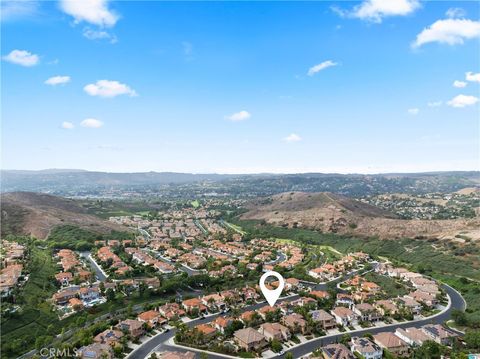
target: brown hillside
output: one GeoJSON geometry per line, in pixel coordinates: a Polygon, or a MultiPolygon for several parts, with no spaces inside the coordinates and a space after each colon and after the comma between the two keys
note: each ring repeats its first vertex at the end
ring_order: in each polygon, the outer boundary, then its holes
{"type": "Polygon", "coordinates": [[[242,219],[264,220],[268,223],[282,226],[311,228],[327,232],[365,236],[378,236],[382,238],[421,237],[453,238],[460,233],[474,239],[480,239],[480,218],[471,219],[441,220],[402,220],[395,215],[382,209],[358,201],[347,197],[330,193],[314,193],[290,192],[276,195],[252,202],[248,207],[249,211],[242,215],[242,219]]]}
{"type": "Polygon", "coordinates": [[[13,192],[2,194],[0,198],[1,208],[2,236],[11,233],[16,234],[31,235],[44,240],[48,235],[53,227],[66,224],[75,225],[95,232],[106,233],[112,230],[126,231],[125,227],[114,224],[86,213],[85,209],[80,206],[73,200],[41,193],[25,192],[13,192]]]}

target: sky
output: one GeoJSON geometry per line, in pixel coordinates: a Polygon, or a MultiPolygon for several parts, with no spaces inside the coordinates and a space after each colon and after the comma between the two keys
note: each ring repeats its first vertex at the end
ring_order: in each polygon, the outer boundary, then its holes
{"type": "Polygon", "coordinates": [[[58,1],[1,1],[1,90],[2,169],[39,169],[64,168],[116,172],[163,171],[203,173],[288,173],[311,172],[365,173],[480,170],[480,57],[480,3],[475,1],[372,0],[326,2],[200,2],[62,0],[58,1]]]}

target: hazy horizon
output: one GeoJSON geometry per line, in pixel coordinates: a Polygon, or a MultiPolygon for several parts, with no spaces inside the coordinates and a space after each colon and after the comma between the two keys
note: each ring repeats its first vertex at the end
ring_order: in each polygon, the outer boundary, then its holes
{"type": "Polygon", "coordinates": [[[2,168],[1,171],[20,172],[56,172],[60,173],[65,172],[65,173],[72,172],[95,172],[111,174],[151,173],[173,173],[199,175],[284,175],[323,174],[330,175],[328,174],[351,175],[381,175],[404,174],[426,174],[430,173],[469,172],[480,172],[480,169],[468,170],[450,170],[406,172],[337,172],[312,171],[304,172],[246,172],[242,173],[238,172],[237,173],[215,172],[197,172],[181,171],[159,170],[129,171],[118,171],[96,170],[92,170],[76,168],[47,168],[35,170],[27,169],[8,169],[2,168]]]}

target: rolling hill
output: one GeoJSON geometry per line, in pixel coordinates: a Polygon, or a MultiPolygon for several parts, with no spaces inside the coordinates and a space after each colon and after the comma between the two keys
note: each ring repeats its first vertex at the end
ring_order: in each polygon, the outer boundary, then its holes
{"type": "Polygon", "coordinates": [[[447,220],[404,220],[389,212],[371,205],[341,195],[325,192],[314,193],[294,192],[288,192],[253,201],[248,206],[248,210],[241,218],[247,220],[263,220],[271,224],[283,226],[312,228],[326,232],[364,236],[377,236],[384,239],[406,237],[413,238],[417,237],[448,239],[455,239],[457,235],[464,235],[476,240],[480,239],[480,218],[447,220]]]}
{"type": "Polygon", "coordinates": [[[73,200],[41,193],[25,192],[12,192],[2,194],[0,198],[1,208],[1,230],[2,236],[6,235],[10,233],[15,234],[31,235],[44,240],[49,234],[51,229],[59,225],[75,225],[88,230],[101,233],[107,233],[112,230],[125,231],[125,227],[114,224],[91,215],[87,214],[85,209],[80,206],[73,200]]]}

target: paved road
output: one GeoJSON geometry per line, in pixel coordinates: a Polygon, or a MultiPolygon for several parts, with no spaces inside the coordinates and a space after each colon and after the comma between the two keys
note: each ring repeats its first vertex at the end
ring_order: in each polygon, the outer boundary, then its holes
{"type": "MultiPolygon", "coordinates": [[[[166,343],[175,333],[176,329],[172,329],[171,331],[156,336],[149,341],[143,344],[129,354],[127,359],[143,359],[154,349],[158,351],[169,350],[185,351],[180,348],[172,347],[166,343]]],[[[221,314],[215,314],[217,315],[210,316],[204,319],[197,319],[186,324],[190,327],[202,323],[207,323],[212,321],[221,314]]],[[[257,310],[266,304],[266,301],[240,309],[243,312],[249,310],[257,310]]],[[[357,270],[333,281],[330,283],[335,283],[346,280],[352,276],[357,274],[357,270]]],[[[319,283],[321,284],[311,285],[312,288],[316,290],[327,290],[328,283],[319,283]]],[[[293,295],[288,297],[279,299],[278,302],[289,301],[299,298],[299,295],[293,295]]],[[[219,359],[225,357],[209,353],[209,358],[214,358],[219,359]]]]}
{"type": "Polygon", "coordinates": [[[91,253],[88,251],[82,251],[84,252],[80,252],[80,256],[86,259],[91,265],[94,270],[99,281],[105,281],[107,278],[103,271],[101,269],[98,265],[90,256],[91,253]]]}
{"type": "MultiPolygon", "coordinates": [[[[465,310],[466,304],[462,296],[455,290],[451,286],[443,285],[444,290],[447,292],[451,299],[451,305],[446,311],[430,318],[418,320],[411,322],[392,324],[386,327],[368,328],[350,333],[350,335],[361,336],[366,333],[377,334],[377,333],[386,331],[393,332],[398,328],[404,328],[413,326],[417,327],[428,324],[441,324],[450,319],[451,313],[454,309],[465,310]]],[[[309,353],[322,346],[339,341],[344,333],[339,333],[341,334],[332,335],[320,338],[304,344],[287,351],[286,352],[291,352],[294,358],[299,358],[309,353]]]]}
{"type": "MultiPolygon", "coordinates": [[[[147,250],[148,253],[152,255],[157,259],[173,266],[175,266],[176,263],[166,258],[161,256],[158,252],[151,250],[147,250]]],[[[204,273],[204,272],[200,270],[196,270],[189,268],[182,264],[180,264],[180,266],[179,270],[183,271],[183,272],[187,273],[188,276],[191,276],[200,274],[204,273]]]]}
{"type": "Polygon", "coordinates": [[[275,260],[268,262],[264,263],[270,265],[275,265],[279,263],[284,262],[287,258],[285,254],[281,252],[279,252],[278,256],[275,260]]]}
{"type": "MultiPolygon", "coordinates": [[[[451,287],[443,284],[442,286],[449,296],[451,300],[451,305],[446,311],[429,318],[409,322],[393,324],[382,327],[368,328],[360,330],[349,332],[352,336],[355,335],[361,336],[366,333],[374,334],[385,331],[389,331],[393,332],[398,328],[402,328],[416,326],[416,327],[427,324],[436,323],[440,324],[445,322],[450,319],[451,313],[454,309],[465,310],[466,304],[462,296],[456,290],[451,287]]],[[[166,333],[160,334],[130,353],[127,359],[143,359],[154,349],[159,351],[168,350],[185,351],[185,349],[171,346],[166,342],[175,335],[175,329],[166,333]]],[[[300,345],[285,352],[291,352],[294,358],[299,358],[311,352],[321,346],[338,341],[344,333],[340,333],[319,338],[300,345]]],[[[188,323],[189,327],[202,323],[207,323],[212,321],[221,314],[217,314],[203,319],[197,319],[188,323]]],[[[256,310],[265,305],[265,303],[260,303],[246,307],[241,311],[252,310],[256,310]]],[[[298,294],[278,300],[280,302],[285,301],[289,301],[299,298],[298,294]]],[[[216,355],[209,353],[207,357],[217,359],[226,358],[220,355],[216,355]]],[[[325,287],[327,285],[319,285],[317,289],[325,287]]],[[[279,359],[284,355],[278,355],[279,359]]]]}

